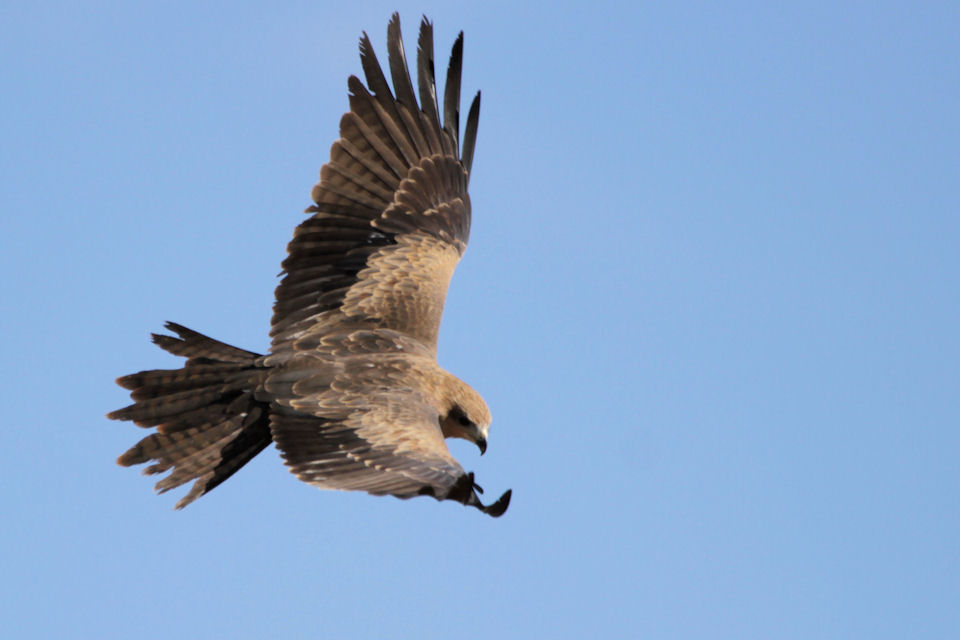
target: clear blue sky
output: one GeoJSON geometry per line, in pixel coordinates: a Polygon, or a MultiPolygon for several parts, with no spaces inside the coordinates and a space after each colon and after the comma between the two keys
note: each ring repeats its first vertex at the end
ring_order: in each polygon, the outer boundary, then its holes
{"type": "Polygon", "coordinates": [[[0,161],[3,381],[0,620],[10,638],[771,638],[960,638],[960,337],[960,5],[954,2],[657,3],[526,6],[516,3],[269,3],[16,3],[0,8],[0,161]],[[278,268],[347,105],[346,77],[360,71],[357,38],[366,29],[382,56],[388,16],[399,8],[410,52],[421,12],[435,21],[438,59],[444,60],[458,30],[465,30],[464,92],[484,91],[472,186],[474,217],[471,246],[453,280],[441,335],[440,362],[481,391],[495,414],[489,450],[482,460],[466,442],[451,448],[493,496],[512,486],[514,503],[499,521],[454,504],[319,491],[294,479],[273,448],[184,512],[171,511],[176,495],[153,496],[152,481],[113,461],[144,432],[102,416],[128,402],[115,376],[176,363],[147,340],[170,319],[250,350],[264,350],[278,268]]]}

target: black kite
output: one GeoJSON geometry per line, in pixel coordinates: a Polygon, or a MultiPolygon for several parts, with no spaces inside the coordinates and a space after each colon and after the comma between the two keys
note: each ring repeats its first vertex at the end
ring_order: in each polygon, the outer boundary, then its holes
{"type": "Polygon", "coordinates": [[[472,473],[466,473],[449,452],[443,438],[462,437],[485,451],[491,413],[478,393],[436,363],[436,343],[448,283],[468,241],[472,209],[467,191],[479,118],[479,91],[468,112],[462,145],[458,136],[462,31],[450,55],[441,115],[434,74],[432,25],[424,18],[419,29],[416,90],[408,71],[397,14],[389,22],[387,43],[392,93],[365,32],[359,46],[367,86],[350,76],[350,110],[341,119],[339,136],[312,194],[311,216],[296,228],[276,293],[269,354],[261,355],[224,344],[174,323],[165,326],[177,336],[153,335],[159,347],[188,359],[181,369],[144,371],[117,379],[130,392],[135,404],[107,415],[156,429],[117,460],[125,466],[153,461],[145,473],[172,472],[155,485],[160,493],[194,480],[193,488],[176,504],[179,509],[213,489],[274,441],[295,476],[321,488],[363,491],[405,498],[424,494],[473,506],[495,517],[507,510],[511,491],[489,506],[480,503],[472,473]]]}

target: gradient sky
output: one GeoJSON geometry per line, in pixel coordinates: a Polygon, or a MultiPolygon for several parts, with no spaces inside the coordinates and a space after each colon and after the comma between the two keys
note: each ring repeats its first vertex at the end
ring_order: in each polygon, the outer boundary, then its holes
{"type": "Polygon", "coordinates": [[[960,5],[954,2],[662,3],[550,3],[550,10],[508,2],[371,3],[168,2],[164,3],[8,2],[0,10],[0,162],[3,372],[0,619],[8,638],[806,638],[960,638],[960,374],[960,38],[960,5]],[[144,432],[102,417],[128,400],[113,378],[141,369],[178,366],[148,340],[169,319],[247,349],[265,350],[278,268],[347,105],[346,76],[360,73],[357,39],[365,29],[384,60],[386,24],[399,8],[410,53],[421,12],[434,20],[439,62],[461,28],[465,31],[464,96],[482,88],[483,101],[471,189],[474,217],[471,245],[452,282],[440,340],[440,363],[481,391],[494,413],[489,450],[482,460],[466,442],[450,446],[492,496],[513,487],[511,511],[497,521],[455,504],[318,491],[289,475],[273,447],[185,512],[171,511],[178,495],[153,496],[151,480],[113,463],[144,432]]]}

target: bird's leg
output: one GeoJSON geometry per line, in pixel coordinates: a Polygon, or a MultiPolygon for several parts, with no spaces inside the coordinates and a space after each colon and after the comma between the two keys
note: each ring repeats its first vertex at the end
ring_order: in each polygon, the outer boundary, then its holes
{"type": "Polygon", "coordinates": [[[447,499],[453,499],[467,506],[472,506],[493,517],[499,517],[507,510],[512,494],[512,490],[508,490],[495,502],[489,505],[485,505],[479,500],[478,491],[482,494],[482,490],[474,480],[474,474],[471,472],[460,477],[447,495],[447,499]]]}

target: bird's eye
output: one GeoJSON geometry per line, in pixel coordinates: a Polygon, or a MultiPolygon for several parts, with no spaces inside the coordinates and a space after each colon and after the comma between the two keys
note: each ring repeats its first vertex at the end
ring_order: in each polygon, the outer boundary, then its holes
{"type": "Polygon", "coordinates": [[[470,426],[472,423],[470,419],[463,415],[461,415],[458,420],[461,425],[465,427],[470,426]]]}

